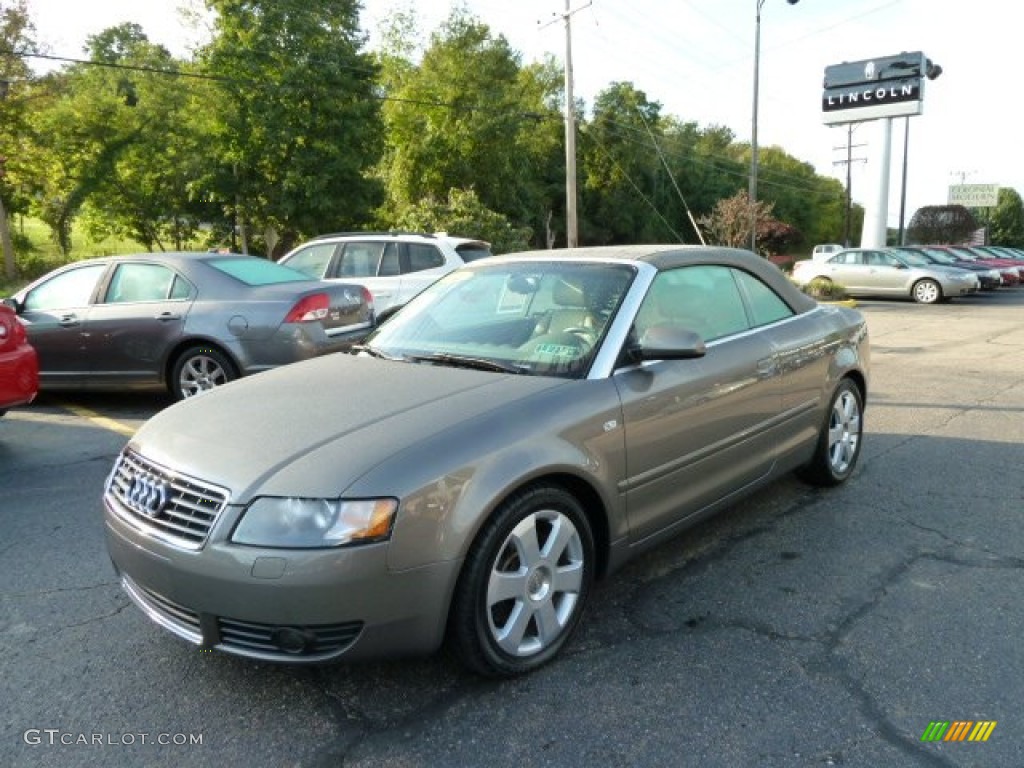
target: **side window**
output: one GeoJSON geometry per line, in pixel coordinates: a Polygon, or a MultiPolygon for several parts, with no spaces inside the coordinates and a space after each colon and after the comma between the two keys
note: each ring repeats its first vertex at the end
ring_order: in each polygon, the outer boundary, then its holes
{"type": "Polygon", "coordinates": [[[702,265],[666,271],[656,277],[637,315],[636,330],[640,340],[650,327],[665,324],[672,325],[696,332],[707,342],[748,329],[749,325],[737,283],[728,268],[711,265],[702,265]]]}
{"type": "Polygon", "coordinates": [[[83,307],[88,305],[98,281],[106,269],[106,264],[96,264],[73,269],[62,273],[36,287],[26,296],[25,309],[31,311],[44,311],[53,309],[83,307]]]}
{"type": "Polygon", "coordinates": [[[122,303],[166,300],[170,295],[172,286],[176,277],[175,273],[162,265],[150,264],[121,264],[116,269],[106,293],[106,303],[122,303]]]}
{"type": "Polygon", "coordinates": [[[740,271],[733,271],[740,287],[747,300],[748,306],[752,315],[752,323],[754,327],[765,325],[784,319],[793,315],[793,310],[769,287],[759,279],[748,273],[740,271]]]}
{"type": "Polygon", "coordinates": [[[191,293],[191,284],[186,280],[180,276],[176,276],[175,278],[170,297],[173,300],[183,300],[188,299],[191,293]]]}
{"type": "Polygon", "coordinates": [[[446,263],[444,257],[438,249],[432,245],[416,243],[408,243],[409,267],[409,272],[414,272],[441,267],[446,263]]]}
{"type": "Polygon", "coordinates": [[[385,245],[384,252],[381,258],[378,272],[378,276],[398,276],[401,272],[398,243],[390,242],[385,245]]]}
{"type": "Polygon", "coordinates": [[[299,271],[315,279],[321,279],[325,277],[336,248],[335,244],[327,243],[313,244],[295,253],[285,262],[286,266],[299,271]]]}
{"type": "Polygon", "coordinates": [[[345,242],[337,276],[342,278],[349,277],[363,278],[376,276],[384,245],[383,243],[370,241],[366,242],[345,242]]]}

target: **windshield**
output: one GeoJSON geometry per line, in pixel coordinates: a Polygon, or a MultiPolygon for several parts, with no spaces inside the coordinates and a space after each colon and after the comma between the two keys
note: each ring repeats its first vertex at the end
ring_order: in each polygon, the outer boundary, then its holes
{"type": "Polygon", "coordinates": [[[635,274],[630,266],[603,263],[522,261],[492,264],[485,262],[453,272],[427,288],[367,339],[368,353],[422,363],[577,378],[585,375],[597,347],[635,274]]]}
{"type": "Polygon", "coordinates": [[[897,258],[905,264],[920,267],[929,266],[930,263],[928,259],[916,252],[910,251],[897,251],[897,258]]]}

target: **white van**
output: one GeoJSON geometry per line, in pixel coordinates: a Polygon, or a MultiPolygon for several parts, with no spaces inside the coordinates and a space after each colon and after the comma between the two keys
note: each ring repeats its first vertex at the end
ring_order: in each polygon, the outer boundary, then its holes
{"type": "Polygon", "coordinates": [[[812,261],[825,261],[833,254],[844,249],[844,246],[839,244],[832,243],[830,244],[820,244],[815,246],[812,253],[812,261]]]}

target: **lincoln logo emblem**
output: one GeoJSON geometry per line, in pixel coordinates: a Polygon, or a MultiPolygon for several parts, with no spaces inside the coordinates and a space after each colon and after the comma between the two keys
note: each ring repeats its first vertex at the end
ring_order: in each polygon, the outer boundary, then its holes
{"type": "Polygon", "coordinates": [[[149,517],[156,517],[167,505],[169,489],[168,484],[155,477],[148,475],[138,475],[133,478],[125,496],[126,503],[134,510],[149,517]]]}

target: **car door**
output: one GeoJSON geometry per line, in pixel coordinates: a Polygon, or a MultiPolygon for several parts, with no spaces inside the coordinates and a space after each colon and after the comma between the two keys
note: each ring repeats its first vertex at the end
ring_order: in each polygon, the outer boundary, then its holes
{"type": "Polygon", "coordinates": [[[622,403],[627,457],[627,476],[623,484],[633,541],[640,541],[695,514],[734,491],[770,473],[775,460],[770,428],[780,409],[781,396],[773,347],[760,333],[749,333],[749,322],[737,285],[727,268],[709,265],[685,267],[658,274],[637,315],[634,331],[641,344],[648,329],[667,323],[700,333],[707,340],[707,353],[698,359],[651,361],[616,372],[614,379],[622,403]]]}
{"type": "Polygon", "coordinates": [[[146,262],[123,262],[117,264],[100,298],[90,309],[84,323],[85,346],[89,362],[89,381],[92,386],[103,387],[111,385],[157,384],[162,382],[163,370],[168,353],[182,336],[185,321],[195,292],[187,281],[166,265],[146,262]]]}
{"type": "Polygon", "coordinates": [[[429,243],[405,242],[402,263],[402,277],[399,295],[396,299],[396,303],[403,304],[409,301],[413,297],[444,274],[454,268],[454,265],[449,265],[445,256],[437,246],[429,243]]]}
{"type": "Polygon", "coordinates": [[[343,282],[348,281],[365,286],[373,295],[375,312],[379,313],[400,302],[402,279],[400,270],[397,245],[394,241],[376,240],[345,241],[341,246],[332,277],[343,282]]]}
{"type": "Polygon", "coordinates": [[[31,288],[20,302],[19,315],[25,323],[29,339],[38,352],[41,383],[45,386],[80,387],[89,372],[85,346],[84,323],[100,282],[109,267],[106,263],[85,263],[61,271],[31,288]]]}
{"type": "Polygon", "coordinates": [[[848,250],[839,253],[828,260],[830,275],[831,279],[851,292],[864,292],[869,290],[870,283],[869,274],[870,269],[866,263],[865,252],[848,250]]]}
{"type": "Polygon", "coordinates": [[[901,295],[907,292],[907,270],[903,264],[890,254],[883,251],[874,250],[864,252],[867,268],[865,285],[872,293],[883,294],[897,294],[901,295]]]}

